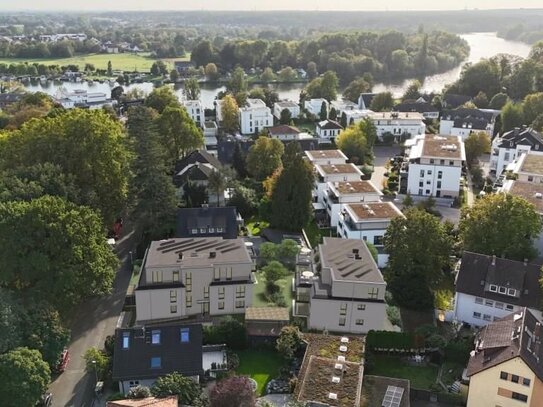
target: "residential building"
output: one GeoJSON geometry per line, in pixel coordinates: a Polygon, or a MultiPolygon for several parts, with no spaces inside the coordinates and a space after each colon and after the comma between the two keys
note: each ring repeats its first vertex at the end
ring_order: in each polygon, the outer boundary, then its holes
{"type": "Polygon", "coordinates": [[[285,100],[286,101],[281,101],[274,103],[273,114],[276,119],[280,120],[281,116],[281,112],[286,109],[290,112],[291,119],[295,119],[299,117],[300,113],[300,106],[296,102],[285,100]]]}
{"type": "Polygon", "coordinates": [[[221,237],[225,239],[236,239],[238,236],[238,224],[237,211],[235,207],[210,207],[206,204],[199,208],[181,208],[177,210],[177,215],[176,238],[183,238],[206,237],[221,237]]]}
{"type": "Polygon", "coordinates": [[[217,137],[218,133],[218,127],[216,121],[205,121],[203,129],[204,136],[204,140],[206,151],[207,151],[216,156],[218,155],[218,141],[217,137]]]}
{"type": "MultiPolygon", "coordinates": [[[[363,120],[368,118],[373,113],[371,110],[359,109],[352,109],[354,110],[345,111],[345,122],[349,125],[355,124],[358,123],[363,120]]],[[[342,116],[338,116],[338,117],[341,121],[342,116]]]]}
{"type": "Polygon", "coordinates": [[[378,139],[383,140],[383,135],[390,135],[394,136],[394,141],[397,142],[410,138],[417,135],[421,135],[425,134],[426,128],[423,115],[417,112],[373,112],[368,114],[368,118],[373,122],[376,128],[378,139]]]}
{"type": "Polygon", "coordinates": [[[268,133],[271,138],[280,139],[278,140],[285,141],[298,140],[302,133],[297,127],[288,125],[278,125],[268,129],[268,133]]]}
{"type": "Polygon", "coordinates": [[[325,237],[323,243],[318,246],[315,255],[316,259],[311,270],[298,271],[296,277],[296,300],[294,314],[307,317],[307,325],[309,329],[324,330],[336,332],[366,333],[371,330],[383,330],[386,314],[385,294],[386,284],[378,267],[365,243],[358,239],[346,239],[325,237]]]}
{"type": "Polygon", "coordinates": [[[181,76],[189,76],[192,70],[195,68],[195,64],[191,61],[174,61],[174,67],[181,76]]]}
{"type": "Polygon", "coordinates": [[[323,197],[323,202],[326,207],[328,217],[330,221],[330,226],[333,228],[337,227],[340,216],[346,204],[355,203],[380,202],[382,194],[376,186],[371,181],[365,180],[359,181],[346,181],[332,182],[328,183],[327,188],[323,197]]]}
{"type": "Polygon", "coordinates": [[[243,314],[246,307],[251,305],[254,280],[253,273],[253,260],[242,238],[225,240],[220,237],[206,237],[204,238],[181,238],[152,242],[146,253],[143,261],[141,275],[135,291],[136,309],[136,318],[138,322],[169,320],[191,317],[200,317],[233,314],[243,314]]]}
{"type": "Polygon", "coordinates": [[[347,182],[360,181],[364,175],[359,168],[353,164],[317,164],[315,167],[315,187],[313,195],[318,206],[314,205],[315,209],[321,210],[325,210],[326,208],[324,204],[324,196],[327,190],[329,182],[347,182]]]}
{"type": "Polygon", "coordinates": [[[106,407],[178,407],[178,395],[161,398],[148,397],[141,399],[130,399],[111,401],[107,401],[106,407]]]}
{"type": "Polygon", "coordinates": [[[205,129],[205,111],[202,102],[199,100],[183,100],[182,104],[191,118],[201,129],[205,129]]]}
{"type": "Polygon", "coordinates": [[[336,121],[330,120],[325,120],[317,123],[316,130],[316,135],[320,138],[334,140],[344,128],[336,121]]]}
{"type": "Polygon", "coordinates": [[[435,120],[439,118],[439,109],[435,107],[430,103],[422,97],[416,100],[406,100],[399,104],[393,107],[393,111],[404,112],[417,112],[423,115],[425,120],[435,120]]]}
{"type": "Polygon", "coordinates": [[[340,100],[332,101],[330,105],[330,110],[335,109],[336,110],[336,114],[338,119],[339,119],[344,111],[346,113],[353,110],[358,110],[359,107],[358,104],[354,103],[349,100],[343,99],[340,100]]]}
{"type": "Polygon", "coordinates": [[[323,102],[326,106],[327,116],[330,109],[330,105],[328,101],[326,99],[320,98],[316,98],[314,99],[306,100],[304,103],[304,107],[308,112],[309,113],[316,117],[320,117],[320,114],[322,107],[323,102]]]}
{"type": "Polygon", "coordinates": [[[306,156],[312,165],[331,165],[346,164],[348,159],[346,155],[340,150],[309,150],[305,152],[306,156]]]}
{"type": "Polygon", "coordinates": [[[492,141],[492,151],[490,161],[490,171],[495,173],[498,177],[507,167],[510,164],[520,157],[520,155],[530,151],[533,154],[543,154],[543,138],[541,134],[531,128],[523,126],[522,128],[516,128],[496,138],[492,141]]]}
{"type": "Polygon", "coordinates": [[[373,244],[378,250],[378,262],[379,267],[383,267],[387,264],[389,255],[384,250],[384,236],[392,220],[397,217],[404,217],[403,213],[391,202],[369,202],[365,203],[356,203],[346,204],[340,214],[337,229],[338,236],[347,239],[356,239],[373,244]]]}
{"type": "Polygon", "coordinates": [[[453,110],[443,110],[441,116],[439,133],[445,135],[461,135],[464,139],[467,137],[474,131],[484,131],[492,138],[494,133],[494,129],[496,117],[499,115],[500,111],[488,109],[464,108],[457,108],[453,110]]]}
{"type": "Polygon", "coordinates": [[[102,92],[89,92],[83,89],[78,89],[71,91],[60,89],[54,99],[66,109],[70,109],[75,107],[79,107],[93,109],[98,109],[104,106],[113,106],[114,102],[112,99],[108,99],[107,95],[102,92]]]}
{"type": "Polygon", "coordinates": [[[272,127],[273,125],[273,117],[270,108],[260,99],[247,99],[246,105],[239,108],[240,118],[240,128],[242,134],[257,134],[265,128],[272,127]]]}
{"type": "Polygon", "coordinates": [[[504,318],[489,324],[480,331],[475,340],[475,349],[471,353],[467,368],[467,375],[470,379],[467,407],[491,406],[510,407],[524,406],[533,407],[540,407],[543,399],[543,346],[541,346],[542,334],[541,323],[528,308],[524,308],[504,318]]]}
{"type": "Polygon", "coordinates": [[[119,392],[126,395],[130,389],[139,385],[149,387],[161,376],[176,372],[191,378],[197,383],[204,373],[202,343],[203,339],[202,326],[198,324],[190,325],[172,325],[157,326],[138,326],[131,328],[121,328],[116,330],[115,335],[112,378],[119,383],[119,392]]]}
{"type": "Polygon", "coordinates": [[[369,110],[374,97],[377,94],[373,93],[361,93],[358,100],[358,108],[362,110],[369,110]]]}
{"type": "Polygon", "coordinates": [[[407,190],[412,195],[454,198],[459,196],[462,167],[465,160],[465,151],[464,144],[459,136],[421,135],[412,140],[408,140],[405,145],[409,147],[407,190]]]}
{"type": "Polygon", "coordinates": [[[279,335],[283,327],[289,325],[290,319],[290,315],[289,308],[285,307],[250,307],[246,309],[245,318],[245,323],[247,330],[247,334],[253,344],[264,343],[269,343],[273,344],[279,335]]]}
{"type": "Polygon", "coordinates": [[[456,289],[454,305],[454,319],[475,326],[482,326],[502,318],[513,312],[521,311],[525,307],[529,308],[534,314],[541,318],[540,306],[541,302],[541,293],[538,283],[541,272],[540,265],[464,251],[456,279],[456,289]]]}

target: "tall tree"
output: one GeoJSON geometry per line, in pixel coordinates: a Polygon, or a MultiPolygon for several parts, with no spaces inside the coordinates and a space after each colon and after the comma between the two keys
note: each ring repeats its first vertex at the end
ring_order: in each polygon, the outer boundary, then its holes
{"type": "Polygon", "coordinates": [[[246,159],[243,153],[241,148],[240,143],[236,143],[234,151],[232,165],[240,179],[247,178],[248,174],[246,166],[246,159]]]}
{"type": "Polygon", "coordinates": [[[519,197],[501,193],[488,195],[476,201],[474,205],[462,209],[459,226],[460,236],[465,250],[490,255],[504,256],[506,258],[515,260],[532,259],[537,255],[537,251],[534,247],[533,241],[539,234],[542,228],[540,217],[532,204],[519,197]]]}
{"type": "Polygon", "coordinates": [[[290,360],[294,357],[301,347],[303,342],[302,334],[297,326],[288,325],[283,327],[277,340],[276,345],[277,350],[285,359],[290,360]]]}
{"type": "Polygon", "coordinates": [[[107,75],[111,77],[113,74],[112,64],[111,61],[108,61],[107,66],[107,75]]]}
{"type": "Polygon", "coordinates": [[[320,120],[326,120],[328,117],[328,111],[327,104],[323,101],[321,105],[320,113],[319,116],[320,120]]]}
{"type": "Polygon", "coordinates": [[[421,95],[420,90],[422,86],[421,82],[417,80],[413,80],[406,89],[402,97],[402,101],[409,100],[415,100],[419,99],[421,95]]]}
{"type": "Polygon", "coordinates": [[[260,77],[260,79],[264,82],[270,82],[275,79],[275,75],[272,69],[268,67],[263,71],[263,72],[260,77]]]}
{"type": "Polygon", "coordinates": [[[508,100],[508,97],[506,93],[496,93],[491,99],[489,103],[489,106],[491,109],[500,110],[505,106],[508,100]]]}
{"type": "Polygon", "coordinates": [[[286,108],[281,111],[279,120],[280,124],[284,124],[287,125],[291,122],[292,118],[291,111],[288,109],[286,108]]]}
{"type": "Polygon", "coordinates": [[[466,160],[469,167],[472,162],[483,154],[490,151],[490,139],[487,133],[483,131],[479,132],[473,132],[466,138],[465,143],[466,160]]]}
{"type": "Polygon", "coordinates": [[[161,115],[157,119],[158,130],[164,146],[168,155],[169,164],[173,164],[178,159],[203,146],[204,142],[203,132],[190,117],[185,109],[181,107],[174,107],[170,106],[165,108],[161,115]]]}
{"type": "Polygon", "coordinates": [[[216,202],[217,206],[220,206],[220,198],[224,191],[226,187],[226,178],[221,172],[217,170],[213,170],[208,178],[208,189],[214,193],[216,197],[217,201],[216,202]]]}
{"type": "Polygon", "coordinates": [[[521,103],[508,102],[503,108],[501,114],[502,128],[502,132],[506,132],[512,130],[516,127],[521,127],[524,123],[524,116],[523,107],[521,103]]]}
{"type": "Polygon", "coordinates": [[[524,120],[526,124],[530,124],[541,114],[543,114],[543,91],[538,93],[530,94],[525,97],[523,105],[524,120]]]}
{"type": "Polygon", "coordinates": [[[232,134],[236,132],[239,128],[239,110],[238,105],[236,101],[232,95],[228,94],[220,101],[221,105],[222,121],[222,126],[226,132],[232,134]]]}
{"type": "Polygon", "coordinates": [[[23,308],[20,302],[16,297],[14,292],[0,287],[0,354],[7,352],[7,351],[16,347],[21,343],[21,325],[20,318],[23,313],[23,308]]]}
{"type": "Polygon", "coordinates": [[[255,403],[255,397],[252,385],[248,377],[242,376],[233,376],[219,381],[210,393],[210,407],[254,407],[255,403]]]}
{"type": "Polygon", "coordinates": [[[48,365],[43,360],[39,351],[26,348],[18,348],[0,355],[0,377],[2,377],[2,391],[0,391],[0,405],[7,407],[35,406],[47,388],[50,378],[50,370],[48,365]]]}
{"type": "Polygon", "coordinates": [[[155,109],[158,113],[162,113],[167,107],[179,107],[180,105],[178,100],[176,96],[173,92],[171,88],[167,86],[162,86],[155,89],[149,94],[145,100],[145,106],[155,109]]]}
{"type": "Polygon", "coordinates": [[[205,67],[205,74],[208,80],[213,81],[217,80],[218,79],[220,75],[217,67],[216,64],[212,63],[208,63],[205,67]]]}
{"type": "Polygon", "coordinates": [[[341,151],[348,157],[350,161],[356,164],[363,164],[370,155],[371,149],[368,145],[368,141],[365,133],[361,125],[353,125],[341,131],[336,141],[336,144],[341,151]]]}
{"type": "Polygon", "coordinates": [[[179,79],[179,74],[177,70],[176,69],[172,69],[170,72],[169,77],[170,75],[170,80],[174,83],[176,83],[179,79]]]}
{"type": "Polygon", "coordinates": [[[347,121],[347,117],[345,112],[342,112],[340,120],[340,125],[345,129],[346,129],[348,125],[347,121]]]}
{"type": "Polygon", "coordinates": [[[282,142],[276,139],[272,139],[261,135],[250,148],[246,161],[248,172],[259,181],[262,181],[271,175],[275,170],[281,166],[281,157],[284,151],[284,146],[282,142]]]}
{"type": "Polygon", "coordinates": [[[307,74],[310,80],[311,80],[315,79],[318,75],[317,66],[315,62],[311,61],[307,63],[307,74]]]}
{"type": "Polygon", "coordinates": [[[201,90],[200,92],[200,87],[197,79],[195,78],[189,78],[185,80],[184,85],[184,94],[187,100],[197,100],[200,98],[201,90]]]}
{"type": "Polygon", "coordinates": [[[377,112],[387,111],[391,110],[394,104],[393,95],[389,92],[383,92],[375,95],[370,105],[370,109],[377,112]]]}
{"type": "Polygon", "coordinates": [[[237,67],[232,73],[230,80],[227,85],[227,90],[234,94],[247,91],[248,86],[247,81],[245,77],[246,76],[245,72],[242,67],[237,67]]]}
{"type": "Polygon", "coordinates": [[[358,103],[359,98],[362,93],[366,93],[371,91],[372,87],[371,83],[370,83],[363,78],[357,78],[351,82],[343,92],[343,97],[351,101],[351,102],[358,103]]]}

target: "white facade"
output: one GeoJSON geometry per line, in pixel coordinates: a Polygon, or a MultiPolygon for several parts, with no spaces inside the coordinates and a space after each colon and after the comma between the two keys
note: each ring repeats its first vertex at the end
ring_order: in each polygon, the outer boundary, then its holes
{"type": "Polygon", "coordinates": [[[191,118],[201,129],[204,129],[205,121],[205,111],[202,102],[199,100],[184,100],[183,105],[191,118]]]}
{"type": "Polygon", "coordinates": [[[282,101],[280,102],[276,102],[274,105],[273,114],[275,118],[279,120],[281,116],[281,112],[285,109],[286,109],[290,112],[292,120],[293,119],[295,119],[299,117],[300,113],[300,106],[296,103],[292,101],[282,101]]]}
{"type": "Polygon", "coordinates": [[[274,126],[273,125],[273,116],[270,107],[269,109],[261,99],[247,99],[247,106],[239,108],[240,118],[240,128],[242,134],[258,134],[262,129],[274,126]]]}
{"type": "Polygon", "coordinates": [[[448,136],[436,136],[428,135],[417,137],[410,143],[411,147],[409,159],[407,190],[411,195],[427,196],[453,198],[459,196],[462,167],[465,157],[464,145],[460,137],[448,136]]]}
{"type": "Polygon", "coordinates": [[[337,165],[316,165],[315,167],[316,175],[315,180],[314,197],[316,198],[316,202],[325,209],[324,198],[328,187],[328,183],[359,181],[363,178],[363,173],[353,164],[339,164],[337,165]]]}
{"type": "Polygon", "coordinates": [[[326,99],[318,98],[319,99],[314,99],[306,100],[304,103],[304,108],[311,114],[319,118],[321,110],[322,104],[323,103],[325,103],[327,110],[328,113],[330,109],[330,105],[329,103],[326,99]]]}
{"type": "Polygon", "coordinates": [[[340,150],[308,150],[304,152],[306,156],[312,165],[331,165],[346,164],[348,159],[346,155],[340,150]]]}
{"type": "MultiPolygon", "coordinates": [[[[346,120],[347,126],[352,125],[350,124],[355,124],[367,118],[373,113],[371,110],[357,109],[352,109],[354,110],[345,111],[346,120]]],[[[341,115],[337,117],[339,118],[337,119],[341,119],[341,115]]]]}
{"type": "Polygon", "coordinates": [[[375,112],[368,115],[376,127],[378,138],[382,140],[384,134],[392,134],[398,142],[402,136],[407,136],[407,138],[412,138],[413,136],[425,134],[426,128],[423,115],[416,112],[375,112]]]}
{"type": "Polygon", "coordinates": [[[347,112],[355,110],[358,110],[358,104],[352,102],[348,100],[343,99],[341,100],[332,101],[330,105],[330,111],[333,107],[336,111],[338,120],[340,118],[343,112],[347,113],[347,112]]]}
{"type": "Polygon", "coordinates": [[[540,138],[536,132],[525,129],[521,132],[518,128],[512,131],[494,139],[492,142],[492,153],[490,159],[490,170],[495,172],[497,177],[501,175],[504,170],[511,164],[520,158],[524,154],[540,155],[543,154],[543,145],[540,138]],[[515,130],[518,134],[514,135],[515,130]]]}
{"type": "Polygon", "coordinates": [[[325,120],[319,122],[316,127],[316,133],[319,138],[324,139],[335,139],[339,134],[342,130],[341,126],[337,122],[329,120],[325,120]]]}
{"type": "Polygon", "coordinates": [[[87,107],[90,109],[97,109],[107,105],[113,105],[113,101],[107,98],[106,94],[102,92],[88,92],[87,90],[79,89],[68,91],[61,89],[55,97],[56,101],[61,104],[64,108],[69,109],[76,107],[87,107]]]}

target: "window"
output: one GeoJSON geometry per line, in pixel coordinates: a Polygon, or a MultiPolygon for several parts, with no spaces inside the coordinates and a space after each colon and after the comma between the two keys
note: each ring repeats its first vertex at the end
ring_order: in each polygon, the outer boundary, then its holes
{"type": "Polygon", "coordinates": [[[428,188],[426,191],[426,195],[429,195],[430,194],[430,190],[428,188]]]}
{"type": "Polygon", "coordinates": [[[181,328],[180,331],[180,339],[181,343],[188,343],[190,335],[189,334],[189,328],[181,328]]]}
{"type": "Polygon", "coordinates": [[[485,305],[491,307],[495,306],[494,305],[494,301],[490,300],[485,300],[485,305]]]}
{"type": "Polygon", "coordinates": [[[220,310],[224,310],[224,301],[219,301],[218,304],[218,309],[220,310]]]}
{"type": "Polygon", "coordinates": [[[123,332],[122,341],[122,349],[129,349],[129,343],[130,333],[128,332],[123,332]]]}
{"type": "Polygon", "coordinates": [[[504,380],[508,380],[508,374],[507,372],[501,371],[500,374],[500,379],[504,380]]]}
{"type": "Polygon", "coordinates": [[[450,166],[453,166],[454,165],[454,161],[450,160],[449,163],[450,166]]]}
{"type": "Polygon", "coordinates": [[[173,271],[172,276],[172,280],[175,282],[179,281],[179,271],[173,271]]]}
{"type": "Polygon", "coordinates": [[[441,188],[442,184],[442,182],[441,181],[437,181],[437,188],[441,188]]]}
{"type": "Polygon", "coordinates": [[[151,368],[161,368],[161,358],[159,357],[152,357],[151,360],[151,368]]]}
{"type": "Polygon", "coordinates": [[[373,299],[377,299],[378,297],[379,292],[379,288],[375,287],[372,287],[369,291],[368,289],[368,294],[369,298],[373,299]]]}
{"type": "Polygon", "coordinates": [[[177,291],[175,290],[170,290],[170,303],[176,303],[177,301],[177,291]]]}
{"type": "Polygon", "coordinates": [[[430,164],[434,164],[435,160],[434,159],[430,159],[430,164]]]}
{"type": "Polygon", "coordinates": [[[511,311],[514,309],[513,305],[507,304],[506,306],[506,310],[511,311]]]}
{"type": "Polygon", "coordinates": [[[217,233],[222,233],[224,230],[225,229],[221,227],[217,227],[216,229],[217,233]]]}
{"type": "Polygon", "coordinates": [[[383,245],[383,236],[374,236],[374,240],[373,244],[376,245],[380,246],[383,245]]]}
{"type": "Polygon", "coordinates": [[[152,282],[154,283],[158,283],[162,282],[162,271],[154,270],[152,272],[152,282]]]}
{"type": "Polygon", "coordinates": [[[533,182],[534,178],[533,176],[528,176],[528,180],[529,182],[533,182]]]}
{"type": "Polygon", "coordinates": [[[192,273],[188,272],[185,275],[185,280],[186,292],[192,292],[192,273]]]}
{"type": "Polygon", "coordinates": [[[218,298],[220,299],[224,299],[225,297],[225,288],[223,287],[219,287],[218,290],[218,298]]]}
{"type": "Polygon", "coordinates": [[[364,325],[364,319],[356,319],[355,324],[360,326],[363,325],[364,325]]]}
{"type": "Polygon", "coordinates": [[[186,297],[186,307],[188,308],[192,307],[192,296],[191,294],[187,294],[186,297]]]}
{"type": "Polygon", "coordinates": [[[528,396],[526,395],[514,392],[513,391],[511,398],[512,396],[512,399],[518,400],[523,402],[527,402],[528,398],[528,396]]]}
{"type": "Polygon", "coordinates": [[[423,187],[424,186],[424,182],[422,181],[419,182],[419,187],[423,187]]]}
{"type": "Polygon", "coordinates": [[[473,317],[477,319],[480,319],[481,317],[481,313],[477,312],[473,312],[473,317]]]}
{"type": "Polygon", "coordinates": [[[215,232],[215,228],[210,227],[209,230],[208,228],[209,233],[214,233],[215,232]]]}
{"type": "Polygon", "coordinates": [[[483,318],[485,321],[491,321],[492,317],[491,319],[491,315],[485,314],[484,313],[483,318]]]}
{"type": "Polygon", "coordinates": [[[197,234],[198,233],[198,229],[193,229],[195,228],[191,229],[191,233],[193,234],[197,234]]]}
{"type": "Polygon", "coordinates": [[[200,228],[200,233],[205,234],[207,230],[204,228],[200,228]]]}
{"type": "Polygon", "coordinates": [[[209,286],[205,286],[204,289],[204,299],[209,299],[209,286]]]}
{"type": "Polygon", "coordinates": [[[443,172],[442,171],[438,171],[438,179],[442,179],[443,172]]]}
{"type": "Polygon", "coordinates": [[[340,317],[339,320],[339,326],[345,326],[346,322],[346,318],[344,317],[340,317]]]}
{"type": "Polygon", "coordinates": [[[426,183],[428,185],[432,184],[431,183],[431,180],[427,180],[426,183]]]}
{"type": "Polygon", "coordinates": [[[443,159],[440,160],[440,165],[444,165],[445,164],[445,160],[443,159]]]}
{"type": "Polygon", "coordinates": [[[232,280],[232,269],[231,267],[226,269],[226,279],[228,280],[232,280]]]}
{"type": "Polygon", "coordinates": [[[424,170],[420,170],[420,177],[424,177],[425,173],[425,171],[424,170]]]}
{"type": "Polygon", "coordinates": [[[153,330],[152,333],[152,344],[160,344],[160,330],[153,330]]]}
{"type": "Polygon", "coordinates": [[[489,290],[492,292],[496,292],[498,291],[498,287],[495,285],[491,284],[489,287],[489,290]]]}
{"type": "Polygon", "coordinates": [[[214,280],[219,280],[220,278],[220,268],[215,268],[214,271],[214,280]]]}
{"type": "Polygon", "coordinates": [[[340,307],[340,314],[341,316],[345,316],[347,311],[347,305],[346,303],[342,303],[340,307]]]}
{"type": "Polygon", "coordinates": [[[483,299],[479,297],[476,297],[475,299],[475,303],[477,304],[481,304],[483,303],[483,299]]]}
{"type": "Polygon", "coordinates": [[[238,308],[245,308],[245,301],[243,300],[238,300],[236,301],[235,302],[235,307],[238,308]]]}
{"type": "Polygon", "coordinates": [[[428,175],[432,175],[432,170],[428,170],[427,173],[428,175]]]}
{"type": "Polygon", "coordinates": [[[365,310],[366,308],[366,304],[358,304],[357,309],[360,310],[365,310]]]}
{"type": "Polygon", "coordinates": [[[514,375],[514,373],[511,377],[511,381],[515,383],[519,383],[520,378],[519,377],[518,375],[514,375]]]}
{"type": "Polygon", "coordinates": [[[506,294],[506,288],[504,287],[499,287],[499,293],[502,294],[506,294]]]}
{"type": "Polygon", "coordinates": [[[499,302],[495,302],[495,308],[499,309],[503,309],[504,305],[503,303],[499,302]]]}
{"type": "Polygon", "coordinates": [[[522,383],[525,386],[530,386],[531,380],[528,378],[523,378],[522,383]]]}
{"type": "Polygon", "coordinates": [[[173,314],[177,313],[177,305],[170,305],[170,313],[173,314]]]}
{"type": "Polygon", "coordinates": [[[510,296],[516,296],[516,290],[514,289],[508,289],[508,293],[506,293],[510,296]]]}
{"type": "Polygon", "coordinates": [[[245,298],[245,293],[246,287],[244,286],[237,286],[236,289],[236,298],[245,298]]]}

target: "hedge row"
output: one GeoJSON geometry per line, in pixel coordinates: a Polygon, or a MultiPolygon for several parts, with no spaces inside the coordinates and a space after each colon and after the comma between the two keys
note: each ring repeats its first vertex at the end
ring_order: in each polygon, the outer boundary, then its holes
{"type": "Polygon", "coordinates": [[[399,349],[406,350],[424,348],[425,344],[424,337],[409,333],[386,331],[372,331],[374,330],[368,332],[366,339],[366,347],[372,350],[377,348],[380,349],[399,349]]]}

